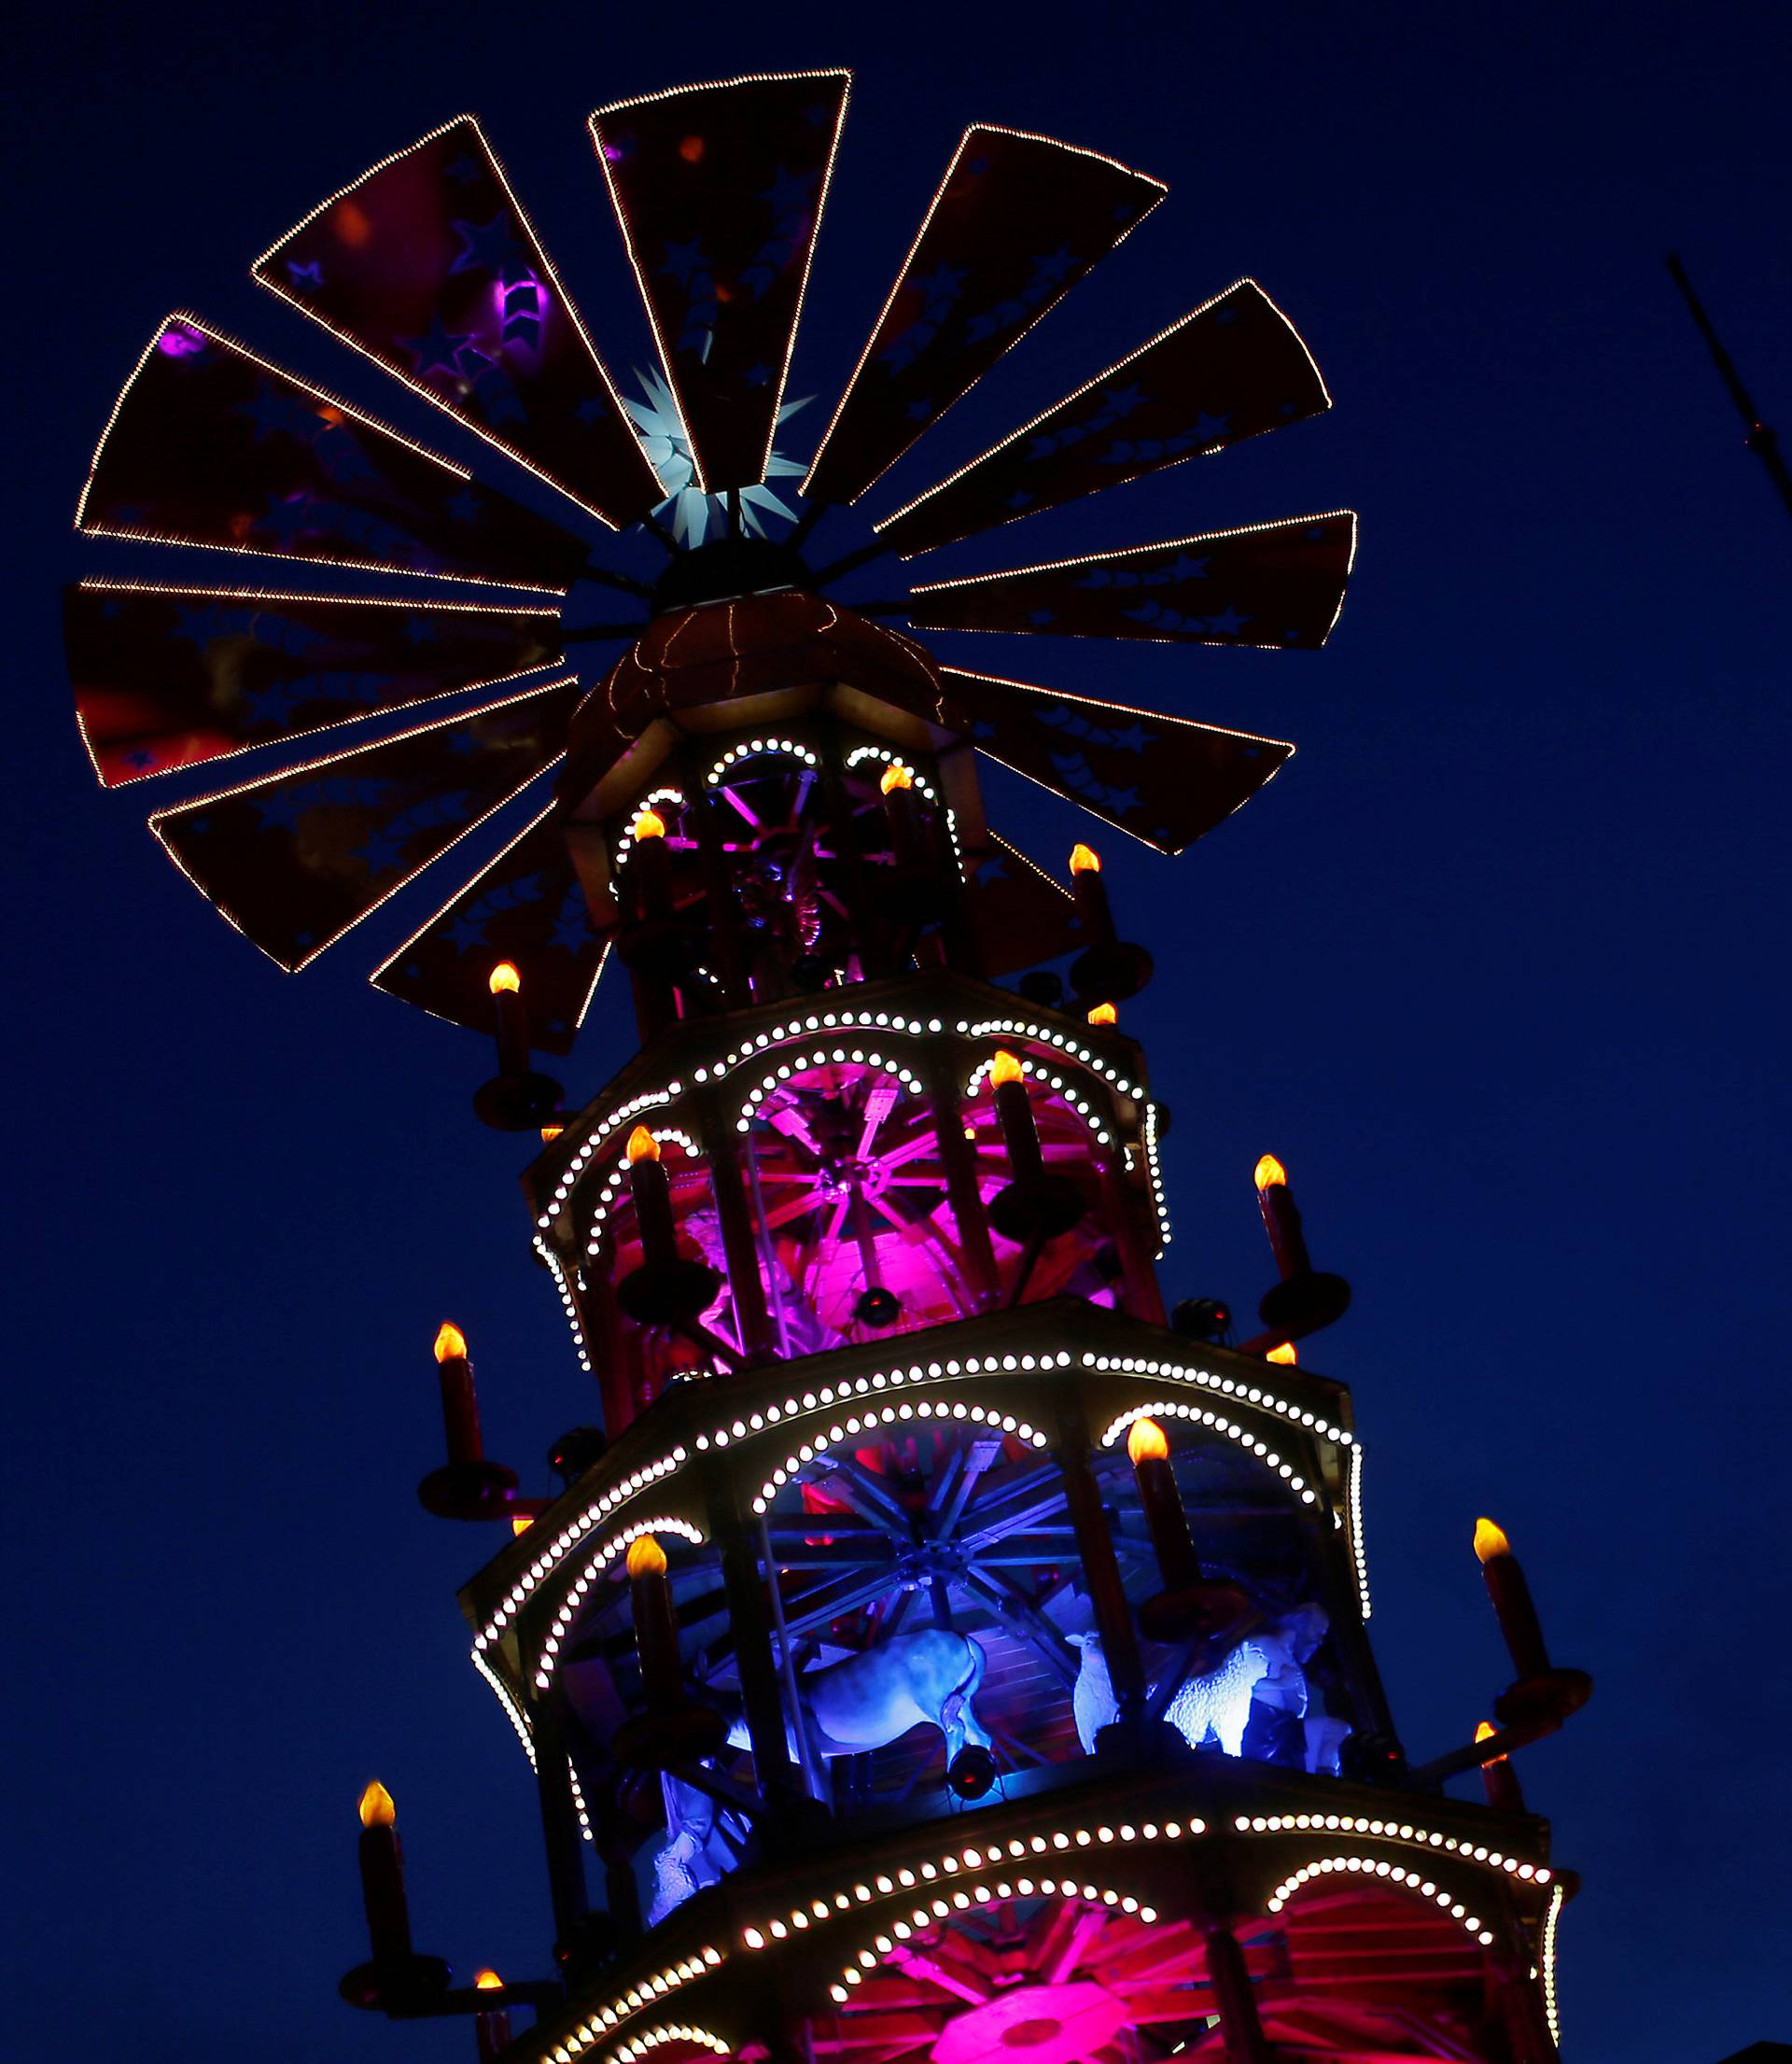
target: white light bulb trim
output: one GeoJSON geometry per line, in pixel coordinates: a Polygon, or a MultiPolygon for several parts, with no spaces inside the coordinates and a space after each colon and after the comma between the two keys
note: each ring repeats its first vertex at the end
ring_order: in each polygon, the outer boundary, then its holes
{"type": "Polygon", "coordinates": [[[1420,1874],[1380,1860],[1343,1854],[1321,1858],[1296,1871],[1279,1885],[1267,1904],[1269,1915],[1280,1914],[1291,1897],[1304,1885],[1320,1876],[1343,1873],[1365,1875],[1407,1889],[1430,1900],[1461,1924],[1466,1932],[1482,1946],[1491,1946],[1496,1937],[1462,1902],[1452,1900],[1449,1890],[1440,1890],[1430,1880],[1421,1880],[1420,1874]]]}
{"type": "Polygon", "coordinates": [[[1313,1506],[1319,1502],[1318,1495],[1281,1456],[1243,1427],[1208,1409],[1176,1400],[1155,1400],[1132,1407],[1113,1420],[1099,1438],[1099,1447],[1110,1448],[1141,1418],[1180,1418],[1215,1430],[1241,1447],[1278,1481],[1278,1485],[1295,1493],[1303,1504],[1313,1506]]]}

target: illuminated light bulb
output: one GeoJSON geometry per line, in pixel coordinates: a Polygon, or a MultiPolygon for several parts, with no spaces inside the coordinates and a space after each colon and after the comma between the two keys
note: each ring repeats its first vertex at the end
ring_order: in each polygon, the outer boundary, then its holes
{"type": "Polygon", "coordinates": [[[1020,1060],[1012,1053],[1004,1049],[998,1049],[991,1065],[988,1078],[993,1088],[1000,1088],[1009,1083],[1024,1081],[1026,1072],[1020,1060]]]}
{"type": "Polygon", "coordinates": [[[643,1125],[637,1125],[631,1133],[626,1147],[626,1160],[631,1167],[644,1159],[657,1161],[661,1158],[660,1146],[652,1132],[643,1125]]]}
{"type": "Polygon", "coordinates": [[[1267,1351],[1265,1358],[1269,1362],[1282,1366],[1296,1366],[1298,1357],[1295,1343],[1284,1342],[1267,1351]]]}
{"type": "Polygon", "coordinates": [[[1169,1451],[1166,1434],[1157,1423],[1148,1417],[1136,1420],[1127,1437],[1127,1457],[1135,1467],[1145,1460],[1159,1460],[1167,1458],[1169,1451]]]}
{"type": "Polygon", "coordinates": [[[358,1818],[363,1828],[395,1826],[396,1811],[392,1797],[381,1782],[373,1780],[365,1788],[358,1804],[358,1818]]]}
{"type": "Polygon", "coordinates": [[[1255,1187],[1260,1192],[1273,1186],[1287,1186],[1287,1174],[1283,1166],[1273,1155],[1264,1154],[1256,1164],[1253,1176],[1255,1187]]]}
{"type": "Polygon", "coordinates": [[[637,812],[630,826],[630,835],[636,843],[653,838],[664,838],[666,828],[663,818],[651,807],[644,807],[637,812]]]}
{"type": "Polygon", "coordinates": [[[1509,1540],[1502,1529],[1491,1520],[1481,1517],[1477,1520],[1473,1541],[1474,1551],[1478,1561],[1484,1566],[1492,1558],[1509,1555],[1511,1552],[1509,1540]]]}
{"type": "Polygon", "coordinates": [[[881,793],[887,796],[896,790],[911,790],[915,784],[913,771],[902,762],[891,762],[881,776],[879,785],[881,793]]]}
{"type": "Polygon", "coordinates": [[[664,1575],[668,1567],[665,1552],[651,1534],[639,1537],[630,1544],[625,1559],[626,1575],[632,1580],[664,1575]]]}
{"type": "Polygon", "coordinates": [[[511,1522],[513,1537],[521,1537],[534,1523],[534,1516],[527,1514],[514,1514],[511,1522]]]}
{"type": "Polygon", "coordinates": [[[453,1323],[444,1322],[441,1327],[434,1341],[433,1354],[439,1365],[450,1359],[466,1359],[468,1351],[466,1338],[453,1323]]]}
{"type": "Polygon", "coordinates": [[[514,964],[508,962],[500,962],[492,970],[488,979],[488,989],[494,996],[506,992],[514,994],[520,991],[520,974],[514,964]]]}
{"type": "Polygon", "coordinates": [[[481,1990],[502,1989],[503,1982],[497,1971],[485,1967],[475,1973],[473,1979],[474,1987],[481,1990]]]}
{"type": "Polygon", "coordinates": [[[1103,1003],[1096,1005],[1086,1013],[1087,1022],[1092,1025],[1113,1025],[1117,1023],[1117,1010],[1113,1003],[1103,1003]]]}
{"type": "Polygon", "coordinates": [[[1097,853],[1086,844],[1079,842],[1072,849],[1069,863],[1071,873],[1099,872],[1101,864],[1097,853]]]}

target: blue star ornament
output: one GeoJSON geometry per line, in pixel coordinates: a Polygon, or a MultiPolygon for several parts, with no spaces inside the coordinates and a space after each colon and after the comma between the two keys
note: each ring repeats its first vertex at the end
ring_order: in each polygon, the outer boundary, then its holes
{"type": "Polygon", "coordinates": [[[464,245],[450,267],[452,274],[471,270],[484,271],[496,279],[504,280],[533,269],[533,258],[518,238],[512,221],[501,208],[489,222],[480,225],[456,219],[452,225],[464,245]]]}
{"type": "Polygon", "coordinates": [[[420,336],[398,339],[417,358],[417,373],[427,380],[434,372],[444,372],[452,378],[458,378],[461,372],[460,354],[472,342],[471,333],[455,333],[446,330],[439,313],[432,316],[429,329],[420,336]]]}

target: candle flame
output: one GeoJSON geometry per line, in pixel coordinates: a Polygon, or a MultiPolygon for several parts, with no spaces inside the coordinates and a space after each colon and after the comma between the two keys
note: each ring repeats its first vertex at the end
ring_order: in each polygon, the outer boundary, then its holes
{"type": "Polygon", "coordinates": [[[665,820],[650,807],[639,810],[631,823],[630,835],[636,843],[665,835],[665,820]]]}
{"type": "Polygon", "coordinates": [[[913,771],[903,763],[892,762],[887,767],[880,779],[880,792],[887,796],[896,790],[911,790],[915,784],[913,771]]]}
{"type": "Polygon", "coordinates": [[[530,1514],[512,1514],[511,1522],[513,1537],[520,1537],[534,1523],[534,1516],[530,1514]]]}
{"type": "Polygon", "coordinates": [[[625,1556],[626,1572],[630,1580],[651,1576],[664,1576],[667,1567],[667,1561],[664,1551],[651,1534],[643,1534],[631,1543],[625,1556]]]}
{"type": "Polygon", "coordinates": [[[1020,1060],[1012,1053],[1004,1049],[998,1049],[988,1074],[992,1087],[999,1088],[1008,1083],[1024,1081],[1026,1072],[1020,1060]]]}
{"type": "Polygon", "coordinates": [[[1511,1548],[1507,1536],[1494,1522],[1480,1516],[1476,1523],[1473,1544],[1477,1559],[1484,1565],[1495,1557],[1511,1555],[1511,1548]]]}
{"type": "Polygon", "coordinates": [[[1128,1459],[1135,1467],[1148,1460],[1164,1460],[1169,1456],[1169,1443],[1163,1428],[1148,1416],[1136,1421],[1129,1431],[1127,1443],[1128,1459]]]}
{"type": "Polygon", "coordinates": [[[374,1780],[367,1785],[358,1804],[358,1816],[363,1828],[395,1826],[396,1811],[392,1797],[381,1782],[374,1780]]]}
{"type": "Polygon", "coordinates": [[[1079,842],[1072,848],[1069,864],[1071,872],[1077,875],[1085,872],[1100,872],[1101,864],[1096,852],[1085,843],[1079,842]]]}
{"type": "MultiPolygon", "coordinates": [[[[1477,1726],[1474,1738],[1477,1745],[1492,1737],[1497,1731],[1491,1722],[1482,1720],[1477,1726]]],[[[1504,1762],[1508,1760],[1507,1755],[1504,1753],[1490,1759],[1491,1762],[1504,1762]]]]}
{"type": "Polygon", "coordinates": [[[508,962],[501,962],[493,968],[488,978],[489,990],[495,996],[503,992],[517,993],[520,990],[520,974],[514,964],[508,962]]]}
{"type": "Polygon", "coordinates": [[[1253,1176],[1254,1185],[1259,1193],[1271,1186],[1287,1186],[1287,1174],[1283,1166],[1274,1155],[1265,1154],[1256,1164],[1253,1176]]]}
{"type": "Polygon", "coordinates": [[[485,1967],[475,1973],[473,1979],[474,1988],[482,1990],[495,1990],[503,1988],[503,1982],[497,1971],[485,1967]]]}
{"type": "Polygon", "coordinates": [[[645,1125],[637,1125],[631,1133],[625,1151],[627,1162],[631,1167],[642,1159],[657,1161],[661,1158],[661,1151],[654,1134],[645,1125]]]}
{"type": "Polygon", "coordinates": [[[467,1341],[458,1327],[445,1321],[440,1327],[434,1342],[433,1353],[439,1365],[452,1358],[465,1359],[467,1355],[467,1341]]]}
{"type": "Polygon", "coordinates": [[[1282,1366],[1296,1366],[1298,1357],[1295,1343],[1284,1342],[1267,1351],[1265,1358],[1269,1362],[1282,1366]]]}
{"type": "Polygon", "coordinates": [[[562,1135],[566,1128],[559,1125],[550,1125],[539,1128],[539,1133],[542,1144],[551,1144],[562,1135]]]}
{"type": "Polygon", "coordinates": [[[1113,1025],[1117,1023],[1117,1009],[1113,1003],[1101,1003],[1090,1009],[1086,1015],[1087,1022],[1092,1025],[1113,1025]]]}

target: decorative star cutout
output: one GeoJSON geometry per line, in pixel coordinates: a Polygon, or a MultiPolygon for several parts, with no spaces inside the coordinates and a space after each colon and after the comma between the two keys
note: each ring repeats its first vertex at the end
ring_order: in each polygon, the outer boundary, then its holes
{"type": "Polygon", "coordinates": [[[449,269],[454,274],[481,269],[497,279],[507,280],[515,274],[533,270],[534,258],[520,240],[513,218],[501,207],[487,223],[481,225],[456,219],[452,226],[464,244],[449,269]]]}
{"type": "Polygon", "coordinates": [[[693,239],[685,244],[670,244],[666,245],[665,260],[660,269],[662,273],[671,274],[688,288],[698,273],[707,274],[710,263],[704,254],[700,239],[693,239]]]}
{"type": "Polygon", "coordinates": [[[456,379],[460,376],[460,353],[472,341],[470,333],[455,333],[446,330],[439,312],[432,316],[428,330],[417,337],[402,337],[398,340],[417,358],[416,371],[425,380],[439,370],[456,379]]]}

